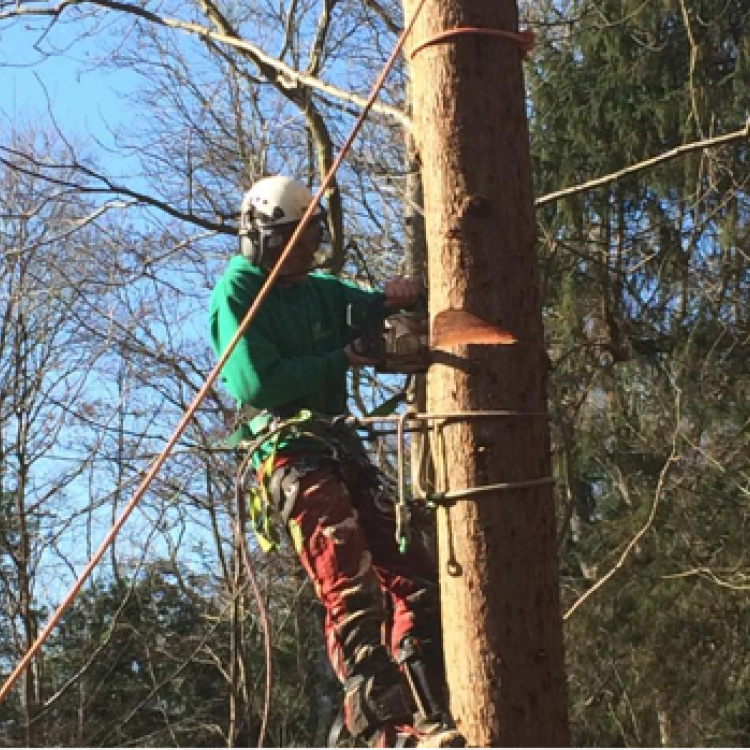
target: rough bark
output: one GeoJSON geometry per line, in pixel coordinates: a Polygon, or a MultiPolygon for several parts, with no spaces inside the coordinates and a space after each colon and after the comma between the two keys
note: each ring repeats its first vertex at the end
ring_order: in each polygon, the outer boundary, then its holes
{"type": "MultiPolygon", "coordinates": [[[[513,332],[520,341],[512,347],[460,347],[453,351],[457,361],[432,367],[429,378],[429,408],[433,412],[505,409],[526,413],[546,413],[546,356],[544,348],[535,236],[535,225],[521,53],[513,43],[491,36],[467,35],[421,50],[411,62],[415,136],[422,164],[426,215],[431,316],[448,308],[466,309],[513,332]]],[[[452,710],[472,746],[561,746],[569,743],[553,488],[549,485],[489,493],[461,501],[440,516],[441,591],[443,599],[443,627],[452,710]]],[[[550,477],[551,465],[548,422],[544,416],[517,416],[508,418],[463,421],[446,427],[443,464],[447,490],[550,477]]],[[[517,31],[516,0],[441,0],[425,4],[411,40],[412,46],[444,30],[467,26],[517,31]]],[[[403,0],[407,16],[414,12],[417,0],[403,0]]]]}

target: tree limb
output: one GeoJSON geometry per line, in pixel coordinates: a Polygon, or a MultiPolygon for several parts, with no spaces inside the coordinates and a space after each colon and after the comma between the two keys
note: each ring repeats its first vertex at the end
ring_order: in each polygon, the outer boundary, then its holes
{"type": "Polygon", "coordinates": [[[59,186],[68,187],[87,194],[113,194],[132,198],[139,204],[154,207],[173,217],[196,225],[207,230],[223,234],[236,235],[236,228],[223,223],[208,220],[189,212],[182,211],[166,202],[127,187],[113,183],[106,177],[79,163],[71,165],[49,165],[29,154],[0,145],[0,153],[4,151],[14,157],[23,159],[31,165],[27,168],[15,161],[0,156],[0,163],[9,169],[59,186]],[[96,186],[81,184],[46,174],[45,169],[74,169],[93,179],[100,181],[104,186],[96,186]]]}
{"type": "MultiPolygon", "coordinates": [[[[204,26],[175,18],[159,15],[142,7],[117,0],[62,0],[56,7],[34,8],[22,5],[15,5],[12,10],[0,12],[0,21],[21,16],[51,16],[57,18],[69,7],[80,5],[92,5],[133,15],[160,26],[184,31],[197,36],[202,39],[225,44],[248,54],[258,66],[272,69],[280,84],[292,88],[301,85],[319,91],[339,100],[364,108],[367,102],[366,98],[343,90],[324,82],[313,76],[296,70],[282,61],[265,53],[260,47],[237,36],[212,30],[204,26]]],[[[404,127],[410,127],[410,120],[402,110],[388,105],[375,103],[370,109],[375,112],[394,119],[404,127]]]]}
{"type": "Polygon", "coordinates": [[[727,134],[679,146],[658,156],[652,158],[624,168],[620,170],[584,183],[559,190],[536,199],[535,206],[540,207],[564,198],[594,189],[618,180],[624,177],[653,167],[695,151],[722,146],[750,138],[750,117],[743,128],[727,134]]]}
{"type": "Polygon", "coordinates": [[[652,527],[661,500],[663,496],[668,475],[671,468],[679,459],[678,443],[681,408],[681,392],[677,391],[675,430],[672,439],[671,453],[666,460],[660,472],[652,505],[647,519],[645,523],[627,545],[614,566],[582,595],[574,603],[565,614],[563,619],[568,620],[580,606],[602,587],[623,567],[631,552],[652,527]]]}

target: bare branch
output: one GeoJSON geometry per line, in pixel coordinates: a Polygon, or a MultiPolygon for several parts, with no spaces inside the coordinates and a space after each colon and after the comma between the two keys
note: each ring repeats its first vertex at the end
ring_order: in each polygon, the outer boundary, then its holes
{"type": "Polygon", "coordinates": [[[307,71],[310,75],[316,76],[319,74],[323,59],[323,55],[326,39],[330,28],[331,14],[335,5],[337,0],[324,0],[323,7],[318,23],[315,39],[312,45],[312,49],[307,71]]]}
{"type": "Polygon", "coordinates": [[[662,578],[666,580],[672,580],[692,577],[697,576],[708,579],[717,586],[737,591],[746,591],[750,590],[750,584],[745,582],[750,577],[746,574],[735,571],[730,572],[743,582],[741,583],[733,583],[725,578],[720,578],[718,574],[709,567],[702,566],[693,569],[684,571],[678,573],[662,575],[662,578]]]}
{"type": "Polygon", "coordinates": [[[29,163],[29,168],[23,167],[19,163],[0,156],[0,163],[12,170],[54,185],[73,188],[81,193],[92,194],[113,194],[132,198],[139,204],[156,208],[173,217],[211,231],[224,234],[235,235],[236,229],[221,222],[213,222],[186,211],[178,210],[171,204],[127,187],[114,183],[108,178],[77,162],[70,165],[58,165],[46,163],[30,154],[0,145],[0,152],[4,152],[20,158],[29,163]],[[57,169],[73,169],[91,178],[103,183],[103,187],[81,184],[52,176],[46,172],[57,169]]]}
{"type": "MultiPolygon", "coordinates": [[[[140,6],[114,0],[62,0],[56,7],[34,8],[17,4],[13,9],[0,13],[0,21],[10,18],[22,16],[52,16],[57,18],[69,7],[83,5],[92,5],[133,15],[160,26],[184,31],[197,36],[203,40],[226,44],[247,54],[258,67],[273,71],[276,82],[288,88],[303,86],[323,93],[335,99],[355,105],[361,109],[366,106],[367,98],[348,92],[326,83],[315,77],[298,71],[280,60],[267,54],[259,47],[235,35],[213,30],[201,25],[166,16],[161,16],[140,6]]],[[[410,127],[410,120],[402,110],[388,105],[375,103],[371,108],[372,111],[394,119],[404,127],[410,127]]],[[[212,16],[217,10],[212,6],[212,16]]]]}
{"type": "Polygon", "coordinates": [[[711,148],[715,148],[750,138],[750,117],[743,128],[727,134],[679,146],[660,155],[582,184],[562,189],[536,199],[535,204],[538,207],[554,202],[563,198],[592,190],[616,181],[632,174],[643,171],[693,152],[711,148]]]}
{"type": "Polygon", "coordinates": [[[657,484],[651,509],[645,523],[627,545],[613,568],[593,585],[580,597],[575,602],[564,615],[564,620],[569,619],[579,607],[601,588],[623,567],[631,552],[652,527],[661,500],[663,496],[667,478],[672,465],[679,460],[678,442],[680,434],[681,391],[677,390],[676,399],[675,430],[673,434],[671,451],[662,468],[657,484]]]}
{"type": "Polygon", "coordinates": [[[402,28],[398,23],[396,23],[386,9],[376,0],[365,0],[365,6],[373,11],[381,20],[385,24],[389,31],[395,35],[401,34],[402,28]]]}

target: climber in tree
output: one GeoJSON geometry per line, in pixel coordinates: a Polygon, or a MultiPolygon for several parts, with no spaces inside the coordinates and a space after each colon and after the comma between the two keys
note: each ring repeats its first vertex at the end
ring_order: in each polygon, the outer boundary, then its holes
{"type": "MultiPolygon", "coordinates": [[[[259,447],[253,459],[326,613],[326,645],[331,663],[344,688],[345,721],[351,734],[373,746],[391,747],[408,733],[412,745],[423,742],[435,747],[464,745],[447,712],[435,562],[415,534],[405,555],[400,553],[395,537],[393,485],[370,461],[356,433],[332,418],[347,413],[347,368],[375,364],[359,354],[346,318],[347,305],[384,294],[386,308],[397,309],[413,305],[421,290],[416,282],[399,277],[387,283],[383,293],[368,291],[312,269],[315,256],[326,236],[326,214],[320,207],[285,262],[276,283],[222,370],[225,384],[248,419],[244,428],[259,447]],[[320,418],[301,426],[293,418],[308,409],[320,418]]],[[[261,179],[242,198],[240,224],[240,250],[214,288],[210,306],[210,336],[217,357],[224,351],[314,197],[304,185],[281,175],[261,179]]]]}

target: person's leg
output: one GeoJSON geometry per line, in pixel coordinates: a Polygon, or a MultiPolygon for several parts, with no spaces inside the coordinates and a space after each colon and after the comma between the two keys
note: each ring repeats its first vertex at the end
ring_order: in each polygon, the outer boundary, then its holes
{"type": "Polygon", "coordinates": [[[342,480],[337,463],[329,460],[299,458],[276,470],[272,484],[299,557],[326,612],[326,641],[330,661],[345,690],[346,725],[353,735],[368,738],[385,723],[403,723],[411,720],[411,713],[399,672],[382,641],[384,622],[383,590],[372,566],[372,555],[346,485],[342,480]]]}
{"type": "Polygon", "coordinates": [[[448,708],[442,647],[438,579],[435,559],[425,544],[418,529],[414,529],[405,552],[401,553],[396,537],[393,488],[375,469],[346,465],[345,470],[363,530],[373,557],[372,564],[383,588],[390,594],[392,605],[392,620],[390,624],[390,648],[409,686],[417,716],[417,724],[434,731],[452,725],[448,708]]]}

